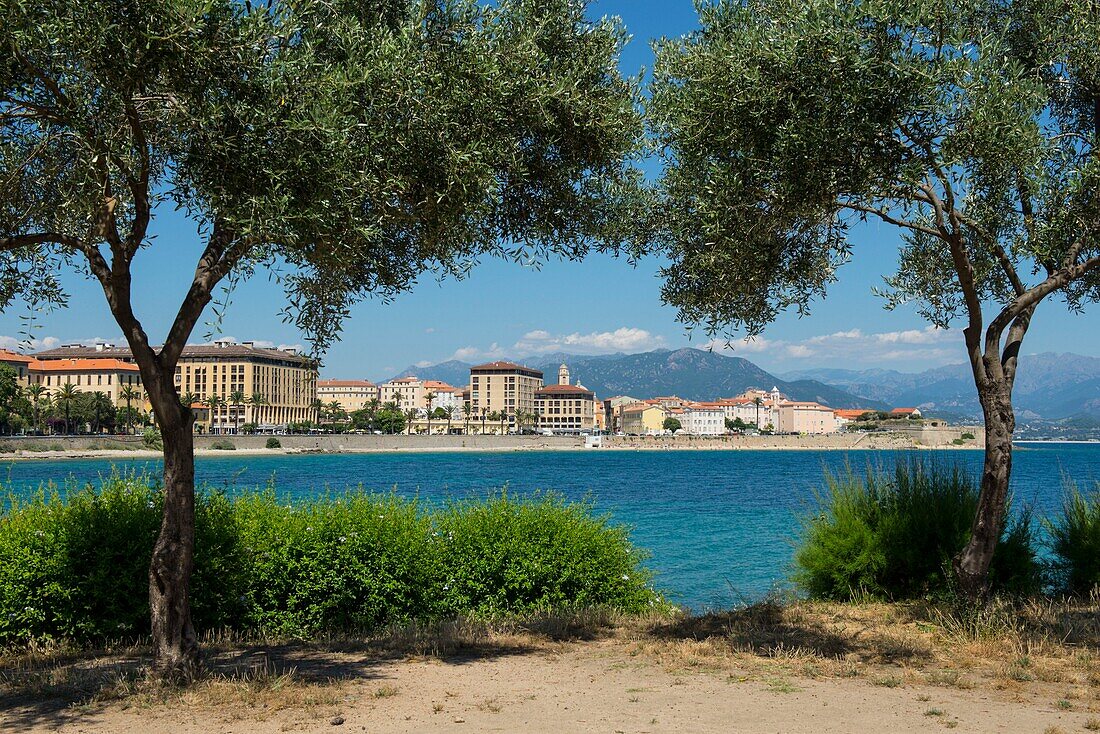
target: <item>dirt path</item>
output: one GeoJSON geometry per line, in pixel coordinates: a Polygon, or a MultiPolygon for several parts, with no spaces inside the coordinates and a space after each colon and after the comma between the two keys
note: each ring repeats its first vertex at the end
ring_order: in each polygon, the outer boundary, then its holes
{"type": "Polygon", "coordinates": [[[963,690],[907,684],[889,688],[858,678],[804,678],[746,679],[724,670],[695,667],[672,669],[623,639],[549,645],[540,649],[501,649],[498,654],[388,660],[365,652],[325,656],[327,665],[339,667],[340,682],[281,685],[279,678],[256,681],[247,691],[237,682],[155,701],[132,697],[108,703],[50,707],[45,701],[27,701],[0,712],[0,731],[81,733],[122,732],[229,734],[260,732],[548,732],[554,734],[600,732],[767,732],[822,734],[837,732],[1000,732],[1046,734],[1081,732],[1098,724],[1081,706],[1062,711],[1053,695],[991,690],[963,690]]]}

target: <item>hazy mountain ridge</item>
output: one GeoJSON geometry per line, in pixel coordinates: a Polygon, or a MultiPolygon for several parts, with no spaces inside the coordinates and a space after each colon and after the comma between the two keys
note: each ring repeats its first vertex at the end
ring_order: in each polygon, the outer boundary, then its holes
{"type": "MultiPolygon", "coordinates": [[[[925,409],[977,418],[981,413],[969,365],[956,364],[931,369],[918,373],[907,373],[891,370],[870,370],[804,369],[783,374],[788,379],[817,379],[856,395],[885,401],[894,405],[915,406],[925,409]]],[[[1014,401],[1019,417],[1024,420],[1037,419],[1056,421],[1082,415],[1100,417],[1100,359],[1069,353],[1043,353],[1021,357],[1014,392],[1014,401]]]]}
{"type": "MultiPolygon", "coordinates": [[[[563,362],[568,364],[573,378],[596,392],[600,399],[622,394],[642,399],[665,395],[674,395],[691,400],[709,400],[736,395],[750,388],[770,389],[774,386],[793,399],[818,402],[836,408],[858,408],[881,409],[889,406],[880,400],[857,396],[848,391],[814,379],[783,380],[745,359],[692,348],[674,350],[658,350],[644,353],[589,356],[555,354],[517,361],[543,371],[548,382],[556,381],[558,367],[563,362]]],[[[409,367],[397,377],[415,375],[423,379],[441,380],[457,386],[467,385],[470,364],[454,360],[425,367],[409,367]]]]}

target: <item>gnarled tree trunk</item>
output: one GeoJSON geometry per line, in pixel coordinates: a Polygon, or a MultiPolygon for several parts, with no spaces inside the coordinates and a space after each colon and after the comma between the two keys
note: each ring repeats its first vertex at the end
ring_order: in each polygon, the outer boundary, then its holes
{"type": "Polygon", "coordinates": [[[1015,418],[1011,401],[1011,386],[1003,379],[987,374],[987,382],[979,388],[979,397],[983,410],[986,431],[984,463],[981,479],[979,501],[969,541],[954,561],[954,570],[961,589],[971,600],[980,600],[989,592],[989,570],[1002,533],[1012,467],[1013,435],[1015,428],[1015,418]]]}
{"type": "Polygon", "coordinates": [[[149,572],[149,598],[154,657],[153,666],[155,674],[166,680],[179,682],[191,680],[199,668],[199,645],[191,619],[189,592],[194,559],[195,529],[195,502],[193,416],[189,406],[183,406],[173,383],[175,366],[162,363],[163,356],[135,349],[135,354],[150,401],[161,429],[164,460],[163,486],[164,506],[161,528],[153,549],[149,572]]]}

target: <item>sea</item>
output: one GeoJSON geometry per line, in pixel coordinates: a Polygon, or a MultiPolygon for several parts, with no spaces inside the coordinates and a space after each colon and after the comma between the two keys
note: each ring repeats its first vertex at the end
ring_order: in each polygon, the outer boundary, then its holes
{"type": "MultiPolygon", "coordinates": [[[[695,611],[734,606],[772,594],[790,593],[791,559],[803,517],[815,511],[817,494],[823,489],[825,472],[889,467],[906,452],[781,450],[697,451],[574,450],[568,451],[265,455],[235,454],[197,459],[197,482],[232,493],[251,491],[272,484],[289,502],[352,488],[397,493],[429,502],[485,496],[505,488],[516,496],[552,490],[574,500],[586,500],[612,522],[629,526],[633,543],[650,554],[646,563],[655,573],[655,584],[672,601],[695,611]]],[[[1093,489],[1100,478],[1100,444],[1022,443],[1015,450],[1012,483],[1014,508],[1031,507],[1039,517],[1059,511],[1065,482],[1074,481],[1083,489],[1093,489]]],[[[8,492],[18,497],[34,491],[46,483],[74,486],[97,481],[115,471],[160,473],[160,462],[144,459],[13,460],[6,468],[8,492]]],[[[923,452],[920,456],[946,464],[958,463],[978,473],[983,453],[971,450],[923,452]]]]}

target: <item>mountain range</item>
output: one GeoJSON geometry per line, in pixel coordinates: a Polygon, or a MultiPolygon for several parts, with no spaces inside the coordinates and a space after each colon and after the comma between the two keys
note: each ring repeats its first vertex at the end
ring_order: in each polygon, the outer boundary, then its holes
{"type": "MultiPolygon", "coordinates": [[[[792,399],[817,402],[836,408],[885,409],[888,404],[876,398],[858,396],[843,388],[835,387],[813,378],[783,379],[764,370],[747,359],[691,348],[659,350],[636,354],[618,354],[598,356],[580,356],[557,353],[542,355],[536,360],[528,360],[528,366],[543,371],[548,382],[556,381],[559,364],[567,363],[572,379],[595,391],[600,398],[626,394],[641,399],[671,395],[690,400],[707,400],[734,396],[750,388],[770,390],[773,386],[792,399]]],[[[395,377],[416,376],[460,386],[468,384],[470,364],[453,360],[425,367],[410,367],[395,377]]]]}
{"type": "MultiPolygon", "coordinates": [[[[942,415],[976,418],[981,416],[969,364],[953,364],[916,373],[882,370],[805,369],[784,373],[783,377],[789,380],[818,380],[855,395],[896,405],[913,406],[942,415]]],[[[1081,416],[1100,418],[1100,358],[1069,354],[1044,353],[1021,356],[1013,397],[1018,419],[1058,421],[1081,416]]]]}

